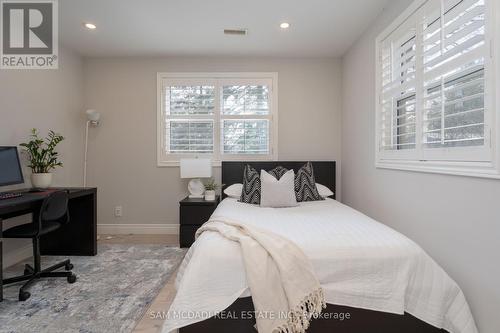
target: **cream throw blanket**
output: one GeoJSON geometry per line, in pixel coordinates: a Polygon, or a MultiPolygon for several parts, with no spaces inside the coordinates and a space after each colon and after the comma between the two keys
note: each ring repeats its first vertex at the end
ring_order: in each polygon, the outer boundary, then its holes
{"type": "Polygon", "coordinates": [[[309,326],[309,322],[312,316],[320,314],[322,310],[326,305],[322,289],[309,260],[298,246],[281,236],[233,221],[217,218],[206,223],[196,232],[196,237],[206,231],[216,232],[228,239],[240,243],[247,279],[256,313],[257,328],[260,333],[304,333],[309,326]]]}

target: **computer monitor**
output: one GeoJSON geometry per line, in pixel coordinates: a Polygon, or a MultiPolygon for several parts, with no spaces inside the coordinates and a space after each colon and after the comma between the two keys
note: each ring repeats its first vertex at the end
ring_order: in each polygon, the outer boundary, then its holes
{"type": "Polygon", "coordinates": [[[4,186],[24,183],[23,175],[19,159],[17,147],[10,147],[0,146],[0,186],[4,186]]]}

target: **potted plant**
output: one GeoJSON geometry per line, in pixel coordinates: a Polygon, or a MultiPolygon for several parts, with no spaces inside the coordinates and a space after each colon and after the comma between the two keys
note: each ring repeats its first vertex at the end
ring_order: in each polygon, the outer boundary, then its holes
{"type": "Polygon", "coordinates": [[[216,195],[215,193],[216,191],[219,187],[220,186],[216,183],[214,178],[210,178],[204,185],[205,189],[205,196],[204,196],[206,201],[213,201],[216,199],[216,195]]]}
{"type": "Polygon", "coordinates": [[[52,182],[52,173],[49,172],[56,167],[62,167],[63,163],[59,161],[58,153],[55,149],[58,144],[65,138],[54,131],[50,130],[46,138],[40,138],[37,129],[33,128],[31,131],[30,139],[28,142],[19,144],[27,155],[29,164],[28,167],[32,169],[31,182],[33,187],[38,188],[48,188],[52,182]]]}

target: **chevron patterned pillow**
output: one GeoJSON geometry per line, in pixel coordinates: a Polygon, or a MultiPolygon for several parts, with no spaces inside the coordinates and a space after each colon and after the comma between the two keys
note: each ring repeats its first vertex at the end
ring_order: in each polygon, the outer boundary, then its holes
{"type": "Polygon", "coordinates": [[[270,174],[276,178],[278,180],[289,170],[281,166],[278,166],[268,172],[270,174]]]}
{"type": "Polygon", "coordinates": [[[243,181],[243,185],[240,199],[239,201],[243,203],[254,204],[260,204],[261,194],[261,182],[259,173],[255,169],[249,165],[246,165],[244,170],[243,181]]]}
{"type": "Polygon", "coordinates": [[[316,186],[314,175],[313,167],[310,161],[298,171],[295,177],[295,190],[297,202],[311,201],[315,201],[326,200],[321,197],[316,186]]]}

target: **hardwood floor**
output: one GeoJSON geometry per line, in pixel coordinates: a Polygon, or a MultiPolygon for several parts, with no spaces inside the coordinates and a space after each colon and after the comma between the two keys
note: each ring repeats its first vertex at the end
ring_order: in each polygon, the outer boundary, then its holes
{"type": "MultiPolygon", "coordinates": [[[[142,318],[133,331],[133,333],[160,333],[164,321],[160,316],[152,314],[162,313],[167,311],[175,295],[175,290],[174,283],[177,272],[175,272],[170,278],[149,307],[144,313],[142,318]]],[[[99,235],[99,242],[106,244],[164,244],[168,246],[178,246],[178,235],[99,235]]]]}

